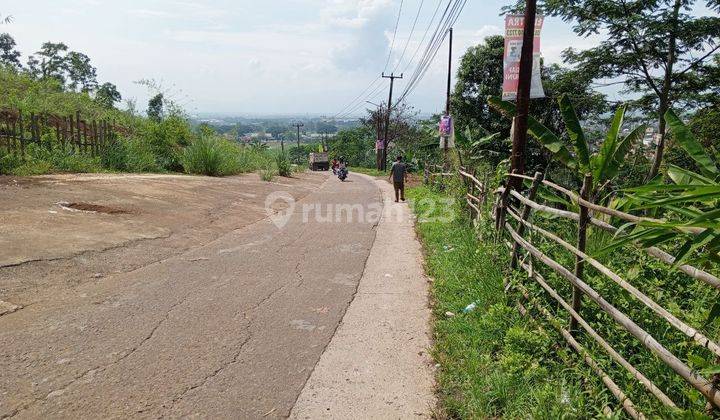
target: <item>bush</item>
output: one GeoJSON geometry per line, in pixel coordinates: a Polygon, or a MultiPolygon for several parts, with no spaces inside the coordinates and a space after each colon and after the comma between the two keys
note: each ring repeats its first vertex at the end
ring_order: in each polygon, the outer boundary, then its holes
{"type": "Polygon", "coordinates": [[[286,154],[281,152],[276,155],[276,163],[278,175],[284,177],[290,177],[292,173],[292,166],[286,154]]]}
{"type": "Polygon", "coordinates": [[[155,157],[155,160],[160,167],[166,170],[175,171],[180,171],[184,168],[183,155],[183,147],[191,145],[193,137],[193,135],[189,122],[181,116],[177,115],[172,115],[160,121],[145,120],[139,130],[140,134],[139,138],[143,144],[147,144],[155,157]]]}
{"type": "Polygon", "coordinates": [[[101,157],[102,164],[105,168],[116,171],[131,172],[158,172],[163,170],[157,163],[155,156],[150,147],[139,139],[134,138],[132,139],[120,139],[108,146],[103,153],[101,157]]]}
{"type": "Polygon", "coordinates": [[[269,182],[272,181],[275,175],[275,171],[273,167],[271,165],[260,171],[261,180],[269,182]]]}
{"type": "Polygon", "coordinates": [[[226,140],[215,137],[205,137],[193,141],[189,146],[184,149],[181,161],[183,167],[187,173],[214,176],[222,176],[239,173],[241,169],[238,158],[240,152],[238,146],[226,140]]]}
{"type": "Polygon", "coordinates": [[[27,176],[38,175],[56,172],[78,173],[91,172],[98,172],[102,170],[102,166],[99,158],[95,158],[87,155],[76,153],[72,148],[59,146],[47,145],[30,144],[26,147],[24,159],[17,155],[12,155],[8,154],[0,157],[0,173],[9,174],[20,176],[27,176]]]}

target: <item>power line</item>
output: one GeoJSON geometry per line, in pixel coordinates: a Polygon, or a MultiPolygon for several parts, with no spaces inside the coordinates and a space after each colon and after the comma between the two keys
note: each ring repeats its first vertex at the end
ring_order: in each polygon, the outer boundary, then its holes
{"type": "Polygon", "coordinates": [[[422,0],[418,8],[418,11],[415,16],[414,21],[412,25],[410,33],[406,41],[404,46],[400,57],[396,65],[393,70],[394,73],[398,68],[402,62],[405,55],[411,39],[413,35],[420,15],[424,4],[424,0],[422,0]]]}
{"type": "Polygon", "coordinates": [[[449,29],[454,25],[467,2],[466,0],[450,0],[431,39],[428,43],[427,47],[418,65],[405,89],[398,100],[398,103],[404,100],[414,90],[425,75],[437,54],[438,51],[448,34],[449,29]]]}
{"type": "Polygon", "coordinates": [[[444,0],[439,0],[432,17],[425,30],[423,36],[420,41],[411,58],[406,65],[402,72],[405,73],[413,63],[425,40],[433,23],[442,4],[444,0]]]}
{"type": "MultiPolygon", "coordinates": [[[[361,98],[377,84],[381,79],[377,78],[372,80],[364,90],[332,117],[336,118],[349,113],[345,111],[353,107],[357,108],[357,103],[361,104],[365,101],[361,98]]],[[[404,0],[401,0],[395,25],[391,44],[387,59],[384,67],[383,72],[387,70],[392,55],[403,8],[404,0]]],[[[354,113],[354,110],[350,111],[354,113]]]]}
{"type": "Polygon", "coordinates": [[[405,0],[401,0],[400,3],[398,14],[396,21],[395,27],[391,44],[386,63],[384,67],[383,72],[386,71],[390,61],[394,47],[395,42],[397,34],[399,24],[402,13],[403,5],[405,0]]]}

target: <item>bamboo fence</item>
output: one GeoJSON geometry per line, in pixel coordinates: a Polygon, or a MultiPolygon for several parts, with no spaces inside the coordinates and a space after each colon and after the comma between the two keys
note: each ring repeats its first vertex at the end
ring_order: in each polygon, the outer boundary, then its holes
{"type": "MultiPolygon", "coordinates": [[[[592,203],[589,197],[589,187],[592,180],[586,177],[581,191],[577,193],[544,179],[543,174],[537,173],[534,177],[514,174],[506,175],[531,182],[529,187],[520,192],[508,186],[492,191],[496,198],[490,215],[495,223],[497,237],[507,245],[511,254],[511,269],[523,269],[569,316],[566,322],[559,321],[536,299],[531,299],[524,285],[517,285],[532,306],[556,327],[569,346],[574,349],[598,376],[630,417],[642,420],[645,416],[622,390],[600,366],[590,353],[576,339],[581,329],[618,365],[627,372],[651,395],[664,405],[675,408],[677,404],[625,357],[619,352],[584,319],[582,314],[589,301],[612,318],[617,325],[629,333],[648,351],[654,355],[707,399],[709,413],[720,407],[720,394],[717,387],[718,377],[705,378],[666,348],[654,337],[584,281],[586,264],[613,282],[635,300],[650,310],[659,318],[688,338],[689,342],[706,349],[720,359],[720,347],[717,342],[682,320],[634,286],[620,275],[586,253],[586,242],[589,229],[599,229],[621,237],[621,230],[603,219],[634,223],[653,219],[637,216],[592,203]],[[569,220],[577,224],[577,237],[574,245],[531,221],[534,211],[569,220]],[[533,244],[527,232],[558,245],[576,258],[572,270],[563,266],[533,244]],[[538,202],[536,196],[541,185],[563,195],[580,208],[577,212],[558,208],[538,202]],[[538,267],[549,269],[572,286],[572,296],[567,300],[550,285],[539,271],[538,267]]],[[[487,181],[483,182],[462,167],[457,173],[466,188],[465,201],[473,220],[482,217],[489,193],[487,181]]],[[[688,265],[682,265],[675,268],[692,278],[720,291],[720,279],[707,271],[688,265]]],[[[675,258],[657,247],[644,248],[637,244],[633,244],[655,259],[672,268],[675,258]]],[[[428,183],[435,185],[433,179],[445,179],[445,172],[425,176],[428,183]]],[[[528,308],[519,302],[520,313],[529,314],[528,308]]],[[[687,233],[698,233],[702,230],[688,229],[687,233]]]]}
{"type": "Polygon", "coordinates": [[[108,120],[84,120],[79,110],[73,115],[64,116],[30,113],[24,113],[20,110],[0,110],[0,149],[4,149],[7,153],[18,155],[24,158],[27,145],[33,144],[49,146],[58,145],[64,148],[71,148],[74,152],[98,156],[103,149],[116,140],[118,128],[114,123],[108,120]]]}

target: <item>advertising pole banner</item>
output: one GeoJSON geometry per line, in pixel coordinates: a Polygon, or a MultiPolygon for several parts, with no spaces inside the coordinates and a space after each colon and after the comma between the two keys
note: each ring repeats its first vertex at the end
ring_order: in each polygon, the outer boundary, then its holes
{"type": "MultiPolygon", "coordinates": [[[[503,90],[502,99],[516,101],[519,81],[520,60],[523,41],[524,19],[524,15],[507,15],[505,22],[505,35],[504,68],[503,90]]],[[[545,96],[541,78],[540,55],[540,36],[545,16],[537,15],[534,35],[533,48],[533,66],[530,98],[541,98],[545,96]]]]}

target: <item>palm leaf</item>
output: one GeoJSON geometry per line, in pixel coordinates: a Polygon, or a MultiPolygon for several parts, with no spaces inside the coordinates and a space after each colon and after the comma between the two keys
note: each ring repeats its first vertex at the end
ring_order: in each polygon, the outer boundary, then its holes
{"type": "Polygon", "coordinates": [[[561,114],[565,123],[568,134],[574,146],[577,157],[579,168],[583,174],[588,173],[590,168],[590,160],[587,142],[579,120],[572,104],[567,95],[563,95],[560,99],[559,102],[561,114]]]}

